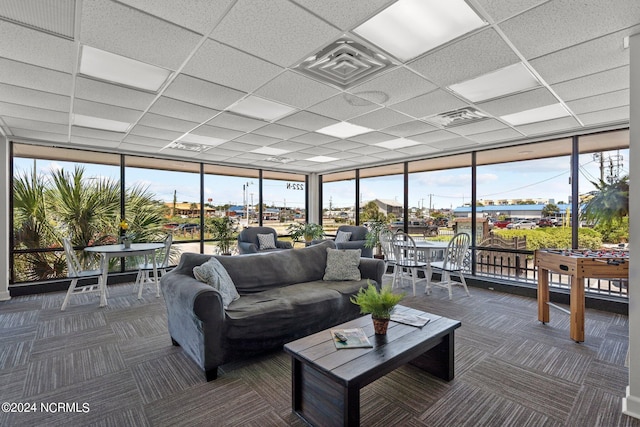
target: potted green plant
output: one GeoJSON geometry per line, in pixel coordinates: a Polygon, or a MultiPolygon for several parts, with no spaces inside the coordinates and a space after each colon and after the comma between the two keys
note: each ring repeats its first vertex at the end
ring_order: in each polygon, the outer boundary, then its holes
{"type": "Polygon", "coordinates": [[[290,236],[293,241],[299,241],[302,239],[307,242],[314,240],[323,238],[325,234],[323,227],[321,225],[313,223],[293,223],[288,226],[287,231],[289,232],[290,236]]]}
{"type": "Polygon", "coordinates": [[[401,301],[405,294],[394,294],[390,286],[383,286],[379,292],[377,287],[369,281],[367,288],[360,288],[357,294],[350,298],[351,302],[359,306],[361,314],[371,314],[373,322],[375,334],[380,335],[385,335],[392,312],[395,306],[401,301]]]}
{"type": "Polygon", "coordinates": [[[388,227],[387,222],[380,220],[368,221],[368,226],[369,232],[366,234],[364,246],[368,248],[375,248],[374,258],[382,258],[383,256],[381,247],[379,237],[380,232],[388,227]]]}
{"type": "Polygon", "coordinates": [[[213,238],[218,241],[218,245],[220,252],[224,255],[231,255],[230,248],[231,242],[233,239],[234,228],[232,220],[229,217],[225,216],[223,217],[214,218],[212,222],[213,234],[213,238]]]}

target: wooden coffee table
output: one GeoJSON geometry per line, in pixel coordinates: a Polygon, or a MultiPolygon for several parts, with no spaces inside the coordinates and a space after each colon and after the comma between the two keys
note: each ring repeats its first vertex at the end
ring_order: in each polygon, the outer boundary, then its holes
{"type": "Polygon", "coordinates": [[[403,365],[410,363],[441,379],[448,381],[454,379],[454,330],[461,326],[461,322],[402,306],[397,306],[396,311],[428,316],[431,320],[424,327],[419,328],[390,321],[387,335],[380,336],[374,335],[371,317],[367,316],[336,326],[330,329],[361,327],[372,342],[373,348],[336,349],[329,329],[317,333],[286,344],[283,349],[292,356],[292,410],[309,424],[320,426],[358,426],[360,422],[360,389],[370,383],[403,365]]]}

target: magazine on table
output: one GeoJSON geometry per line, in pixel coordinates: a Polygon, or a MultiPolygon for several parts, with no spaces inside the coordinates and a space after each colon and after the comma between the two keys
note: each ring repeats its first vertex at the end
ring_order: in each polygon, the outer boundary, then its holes
{"type": "Polygon", "coordinates": [[[422,327],[427,324],[431,319],[425,316],[403,313],[392,313],[390,320],[397,322],[417,327],[422,327]]]}
{"type": "Polygon", "coordinates": [[[349,329],[331,329],[331,335],[337,349],[352,348],[369,348],[373,347],[363,329],[361,328],[351,328],[349,329]]]}

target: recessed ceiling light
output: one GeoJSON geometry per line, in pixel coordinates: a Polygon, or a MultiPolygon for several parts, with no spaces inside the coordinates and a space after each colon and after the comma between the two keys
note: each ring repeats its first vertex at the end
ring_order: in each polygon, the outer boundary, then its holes
{"type": "Polygon", "coordinates": [[[166,81],[171,74],[169,70],[128,58],[88,46],[84,45],[82,48],[79,71],[81,74],[114,83],[117,83],[136,88],[157,92],[166,81]]]}
{"type": "Polygon", "coordinates": [[[278,156],[282,154],[290,152],[287,150],[264,146],[250,151],[253,153],[263,154],[267,155],[278,156]]]}
{"type": "Polygon", "coordinates": [[[473,102],[483,101],[501,96],[534,88],[540,86],[540,83],[523,63],[517,63],[512,65],[467,81],[449,86],[451,90],[461,95],[467,99],[473,102]]]}
{"type": "Polygon", "coordinates": [[[128,130],[131,125],[131,123],[124,122],[96,117],[77,114],[72,114],[72,125],[76,126],[124,133],[128,130]]]}
{"type": "Polygon", "coordinates": [[[415,141],[403,138],[399,138],[374,144],[373,145],[389,149],[398,149],[416,145],[420,143],[415,141]]]}
{"type": "Polygon", "coordinates": [[[269,121],[276,120],[289,114],[295,110],[295,109],[286,105],[255,96],[250,95],[229,108],[228,110],[242,115],[269,121]]]}
{"type": "Polygon", "coordinates": [[[340,160],[339,159],[331,157],[325,156],[314,156],[316,157],[312,157],[305,160],[310,161],[324,163],[334,161],[340,160]]]}
{"type": "Polygon", "coordinates": [[[406,61],[482,26],[487,25],[467,4],[464,0],[399,0],[355,29],[356,33],[400,59],[406,61]]]}
{"type": "Polygon", "coordinates": [[[558,103],[549,105],[512,114],[501,116],[502,119],[514,126],[543,121],[563,117],[569,116],[570,114],[564,107],[562,104],[558,103]]]}
{"type": "Polygon", "coordinates": [[[227,142],[227,140],[216,138],[203,136],[190,133],[186,133],[175,141],[181,141],[210,146],[217,146],[227,142]]]}
{"type": "Polygon", "coordinates": [[[342,122],[332,125],[328,126],[318,130],[316,132],[335,137],[340,138],[347,138],[362,134],[373,131],[372,129],[357,125],[346,122],[342,122]]]}

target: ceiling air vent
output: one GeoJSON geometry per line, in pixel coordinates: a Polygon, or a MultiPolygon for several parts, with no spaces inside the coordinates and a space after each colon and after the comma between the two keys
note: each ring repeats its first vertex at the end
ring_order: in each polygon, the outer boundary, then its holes
{"type": "Polygon", "coordinates": [[[204,152],[208,150],[213,147],[210,146],[182,141],[174,141],[164,148],[169,148],[188,151],[195,152],[204,152]]]}
{"type": "Polygon", "coordinates": [[[270,162],[285,164],[290,162],[294,160],[294,159],[286,157],[277,156],[274,156],[266,158],[263,160],[270,162]]]}
{"type": "Polygon", "coordinates": [[[447,128],[465,125],[473,123],[487,119],[489,116],[471,107],[466,107],[464,108],[447,112],[432,116],[425,119],[427,122],[447,128]]]}
{"type": "Polygon", "coordinates": [[[296,69],[312,77],[338,86],[344,89],[358,83],[372,75],[395,65],[390,58],[367,47],[347,37],[342,37],[298,65],[296,69]]]}

